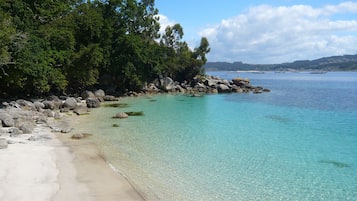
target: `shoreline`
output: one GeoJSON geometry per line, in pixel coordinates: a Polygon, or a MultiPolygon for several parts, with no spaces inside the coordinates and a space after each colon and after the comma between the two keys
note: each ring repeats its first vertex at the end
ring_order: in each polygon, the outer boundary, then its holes
{"type": "MultiPolygon", "coordinates": [[[[145,200],[128,181],[125,177],[114,171],[100,153],[97,145],[90,138],[85,138],[77,140],[71,138],[72,132],[66,134],[60,133],[55,133],[51,131],[50,124],[54,122],[58,123],[74,122],[77,117],[66,116],[62,120],[56,121],[52,120],[47,124],[37,124],[31,134],[22,134],[15,137],[6,134],[6,131],[12,128],[1,128],[0,137],[10,142],[6,148],[0,149],[0,200],[8,200],[25,201],[30,198],[37,201],[46,201],[50,200],[57,201],[67,200],[88,201],[108,201],[127,200],[140,201],[145,200]]],[[[76,125],[70,123],[71,127],[76,125]]]]}
{"type": "MultiPolygon", "coordinates": [[[[135,189],[125,177],[113,169],[110,164],[106,161],[105,157],[101,154],[98,146],[94,140],[92,140],[91,136],[85,137],[81,139],[71,139],[72,133],[71,131],[70,135],[64,134],[58,134],[57,137],[70,151],[74,158],[72,163],[76,170],[76,179],[85,185],[89,190],[90,197],[95,200],[104,201],[115,201],[120,200],[131,201],[143,201],[145,200],[141,194],[135,189]]],[[[76,125],[70,124],[75,128],[76,125]]]]}

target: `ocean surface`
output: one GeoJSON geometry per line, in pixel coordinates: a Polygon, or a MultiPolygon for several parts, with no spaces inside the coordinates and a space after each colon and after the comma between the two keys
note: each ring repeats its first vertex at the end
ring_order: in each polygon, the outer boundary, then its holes
{"type": "Polygon", "coordinates": [[[238,77],[249,78],[253,85],[271,89],[271,93],[255,94],[217,94],[200,97],[190,97],[182,95],[163,95],[121,99],[120,103],[128,103],[127,107],[103,107],[93,110],[91,115],[80,118],[80,127],[76,128],[77,132],[92,133],[109,163],[129,180],[148,200],[187,201],[285,200],[357,200],[357,72],[329,72],[325,74],[311,74],[307,72],[294,73],[290,72],[282,73],[269,72],[262,74],[235,72],[209,72],[208,74],[219,76],[226,79],[238,77]],[[143,111],[144,116],[132,116],[127,119],[111,119],[119,111],[143,111]]]}

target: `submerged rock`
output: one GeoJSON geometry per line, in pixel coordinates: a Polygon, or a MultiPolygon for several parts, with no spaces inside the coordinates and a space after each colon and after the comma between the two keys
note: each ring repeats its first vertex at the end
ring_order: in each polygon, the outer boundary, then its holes
{"type": "Polygon", "coordinates": [[[128,118],[129,115],[126,113],[124,112],[120,112],[118,113],[114,116],[113,117],[113,118],[117,118],[121,119],[128,118]]]}

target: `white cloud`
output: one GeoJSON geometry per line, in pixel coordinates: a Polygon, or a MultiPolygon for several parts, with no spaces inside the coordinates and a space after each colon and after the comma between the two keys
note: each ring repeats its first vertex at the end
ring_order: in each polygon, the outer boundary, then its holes
{"type": "Polygon", "coordinates": [[[166,16],[161,14],[156,15],[159,17],[160,29],[160,33],[165,33],[165,30],[167,26],[174,26],[172,25],[176,24],[176,22],[170,19],[166,16]]]}
{"type": "Polygon", "coordinates": [[[302,5],[274,7],[267,5],[262,5],[255,7],[251,7],[246,13],[227,19],[221,21],[221,23],[214,26],[208,27],[200,32],[200,35],[208,38],[211,48],[211,52],[208,56],[209,61],[241,61],[249,63],[278,63],[304,59],[314,59],[325,56],[348,54],[356,54],[357,50],[356,46],[357,42],[357,20],[351,19],[344,19],[336,20],[336,14],[357,14],[357,3],[349,2],[345,2],[337,5],[330,5],[320,8],[315,8],[306,5],[302,5]]]}

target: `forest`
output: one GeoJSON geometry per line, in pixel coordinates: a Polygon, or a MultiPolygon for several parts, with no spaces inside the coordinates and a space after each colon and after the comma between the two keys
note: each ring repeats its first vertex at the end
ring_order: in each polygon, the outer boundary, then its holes
{"type": "Polygon", "coordinates": [[[112,88],[118,92],[128,90],[139,91],[147,83],[159,78],[168,76],[179,82],[192,80],[196,76],[203,73],[203,65],[207,62],[206,55],[210,50],[207,38],[201,38],[200,45],[192,50],[183,39],[184,31],[180,24],[166,27],[164,34],[159,32],[160,27],[158,13],[154,0],[55,0],[0,0],[0,97],[41,96],[50,94],[79,93],[85,89],[98,86],[112,88]]]}

